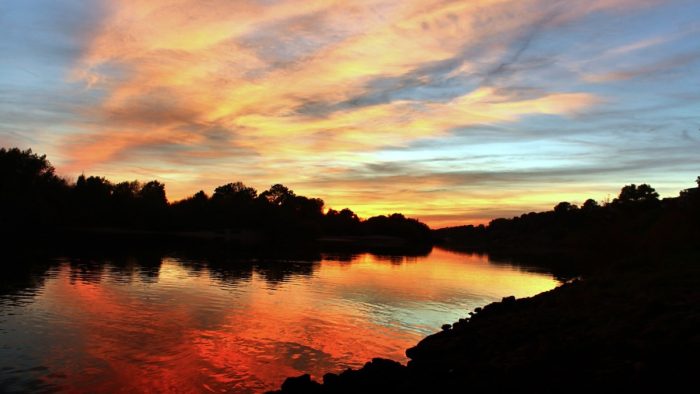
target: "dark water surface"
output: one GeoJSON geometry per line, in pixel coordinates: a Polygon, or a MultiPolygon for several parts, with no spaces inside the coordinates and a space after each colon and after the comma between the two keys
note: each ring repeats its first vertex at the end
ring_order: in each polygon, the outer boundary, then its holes
{"type": "Polygon", "coordinates": [[[508,265],[491,263],[487,257],[434,249],[427,257],[385,257],[367,254],[349,256],[323,255],[313,261],[248,259],[224,264],[206,259],[163,256],[84,259],[66,257],[44,262],[14,277],[4,277],[0,294],[0,392],[218,392],[255,393],[278,387],[285,377],[308,373],[316,377],[361,365],[375,356],[406,361],[404,351],[425,336],[465,315],[474,308],[509,295],[525,297],[550,289],[559,283],[550,275],[530,272],[508,265]]]}

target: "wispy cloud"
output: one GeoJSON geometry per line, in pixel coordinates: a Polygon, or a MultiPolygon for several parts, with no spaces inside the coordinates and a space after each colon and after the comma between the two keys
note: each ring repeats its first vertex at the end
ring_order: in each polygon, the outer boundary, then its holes
{"type": "MultiPolygon", "coordinates": [[[[523,39],[520,31],[533,21],[503,12],[511,4],[499,0],[462,4],[450,2],[406,2],[400,5],[377,2],[349,8],[335,2],[318,2],[302,9],[284,1],[268,7],[253,3],[212,2],[209,7],[202,7],[196,2],[181,2],[178,6],[156,2],[139,2],[117,6],[91,44],[76,75],[86,78],[88,84],[107,93],[101,105],[90,109],[106,129],[93,132],[107,135],[86,138],[97,143],[84,143],[84,151],[102,153],[81,155],[75,159],[84,168],[90,160],[108,160],[113,154],[104,155],[99,141],[109,141],[115,128],[124,129],[108,147],[111,152],[125,151],[141,143],[148,144],[170,137],[183,144],[200,142],[201,136],[177,132],[186,122],[214,123],[251,143],[250,149],[299,154],[309,147],[346,150],[356,143],[361,150],[376,149],[387,144],[405,143],[414,138],[444,133],[453,127],[482,122],[511,121],[524,114],[567,114],[592,104],[596,99],[589,93],[545,92],[538,98],[509,102],[487,86],[480,88],[464,86],[462,90],[449,92],[454,97],[442,105],[426,99],[416,89],[430,90],[442,74],[463,65],[474,41],[493,33],[507,36],[496,47],[518,39],[517,53],[488,72],[494,76],[516,62],[534,33],[523,39]],[[305,119],[303,110],[310,102],[328,103],[339,110],[316,119],[305,119]],[[484,17],[498,18],[500,23],[484,24],[484,17]],[[100,72],[106,67],[116,73],[100,72]],[[294,113],[294,108],[302,108],[301,114],[294,113]],[[279,136],[292,136],[280,142],[279,136]]],[[[536,19],[537,30],[547,22],[536,19]]],[[[445,91],[435,93],[438,100],[445,91]]]]}
{"type": "Polygon", "coordinates": [[[642,77],[651,78],[657,78],[660,74],[671,72],[684,67],[697,63],[700,59],[700,52],[693,52],[676,55],[659,61],[646,64],[630,66],[619,70],[609,71],[598,74],[587,75],[584,77],[586,81],[597,83],[623,81],[630,79],[642,77]]]}
{"type": "MultiPolygon", "coordinates": [[[[623,164],[602,167],[570,164],[580,156],[538,151],[538,146],[562,147],[566,138],[601,134],[597,128],[614,126],[614,113],[630,114],[630,108],[653,107],[656,119],[667,119],[673,110],[657,97],[618,89],[626,82],[697,69],[698,47],[686,43],[697,7],[684,1],[620,0],[489,0],[467,1],[429,0],[343,2],[330,0],[299,3],[295,1],[153,0],[102,1],[88,7],[72,1],[55,2],[44,15],[14,0],[2,5],[8,13],[21,11],[34,16],[5,22],[16,32],[44,20],[47,32],[61,31],[60,43],[44,40],[26,42],[35,52],[19,65],[3,59],[0,66],[26,77],[0,77],[0,143],[28,143],[54,154],[62,172],[100,172],[117,178],[156,177],[168,182],[169,195],[176,198],[238,178],[260,188],[283,181],[305,193],[324,197],[332,206],[349,205],[367,216],[392,207],[444,222],[454,208],[454,221],[482,217],[473,210],[509,212],[567,194],[562,191],[532,192],[533,185],[549,180],[581,192],[565,179],[580,179],[586,190],[602,190],[612,178],[632,171],[623,164]],[[63,62],[60,73],[36,82],[36,67],[48,59],[41,53],[58,53],[63,62]],[[644,26],[655,23],[655,33],[621,27],[619,37],[607,42],[601,32],[622,19],[644,26]],[[515,182],[532,193],[527,197],[517,197],[506,189],[515,182]],[[405,159],[424,157],[406,174],[405,159]],[[23,121],[22,111],[39,109],[44,111],[23,121]],[[552,159],[539,171],[533,171],[544,154],[552,159]],[[678,16],[680,9],[685,28],[674,32],[678,16]],[[656,52],[640,63],[636,56],[652,50],[656,52]],[[461,155],[459,163],[448,159],[461,155]]],[[[609,156],[605,147],[623,145],[648,149],[648,145],[623,141],[638,122],[606,133],[603,144],[574,144],[583,161],[609,156]]],[[[673,82],[657,88],[689,97],[685,86],[673,82]]],[[[5,33],[0,45],[15,54],[22,49],[7,43],[18,35],[5,33]]],[[[691,130],[696,117],[686,111],[685,129],[691,130]]]]}

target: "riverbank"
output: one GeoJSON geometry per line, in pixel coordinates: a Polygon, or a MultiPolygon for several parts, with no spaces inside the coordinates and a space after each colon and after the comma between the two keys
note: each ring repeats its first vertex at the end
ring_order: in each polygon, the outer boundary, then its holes
{"type": "Polygon", "coordinates": [[[16,231],[0,230],[0,237],[8,246],[8,252],[19,255],[50,254],[99,253],[106,251],[112,252],[127,249],[133,252],[158,250],[163,251],[171,250],[191,252],[196,255],[234,255],[268,257],[298,255],[312,260],[322,252],[348,254],[368,253],[394,255],[425,256],[434,248],[431,242],[414,242],[395,236],[367,235],[363,236],[339,236],[311,237],[304,234],[293,236],[274,236],[254,231],[175,231],[110,228],[67,228],[43,229],[39,231],[16,231]]]}
{"type": "Polygon", "coordinates": [[[654,260],[635,259],[613,264],[593,274],[533,297],[517,300],[511,297],[477,310],[469,317],[444,327],[443,331],[428,337],[406,352],[411,361],[405,366],[389,360],[374,359],[360,369],[325,375],[320,384],[305,376],[288,379],[277,393],[385,393],[423,392],[427,393],[539,391],[550,392],[611,392],[620,391],[665,392],[691,384],[700,364],[696,356],[700,350],[700,260],[697,254],[654,260]]]}

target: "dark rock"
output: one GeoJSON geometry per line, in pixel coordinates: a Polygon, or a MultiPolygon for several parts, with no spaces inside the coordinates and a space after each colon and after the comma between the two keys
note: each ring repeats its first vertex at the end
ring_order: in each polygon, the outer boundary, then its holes
{"type": "Polygon", "coordinates": [[[328,373],[323,376],[323,384],[327,386],[332,386],[337,384],[340,380],[339,376],[336,374],[332,373],[328,373]]]}
{"type": "Polygon", "coordinates": [[[292,394],[308,394],[321,393],[321,386],[319,383],[312,380],[309,374],[305,374],[300,376],[287,378],[281,386],[282,392],[292,394]]]}

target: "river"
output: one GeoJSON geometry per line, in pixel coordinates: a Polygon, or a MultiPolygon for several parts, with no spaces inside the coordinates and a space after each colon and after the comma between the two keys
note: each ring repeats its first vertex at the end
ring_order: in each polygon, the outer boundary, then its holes
{"type": "Polygon", "coordinates": [[[405,349],[476,308],[506,296],[527,297],[557,286],[559,282],[551,275],[488,260],[488,256],[456,253],[436,248],[424,256],[385,256],[370,254],[320,254],[312,258],[267,259],[249,258],[219,260],[166,254],[89,258],[63,257],[31,262],[6,262],[32,266],[14,277],[5,276],[0,294],[0,392],[214,392],[257,393],[279,387],[285,377],[309,373],[318,379],[325,373],[360,366],[375,356],[406,362],[405,349]]]}

